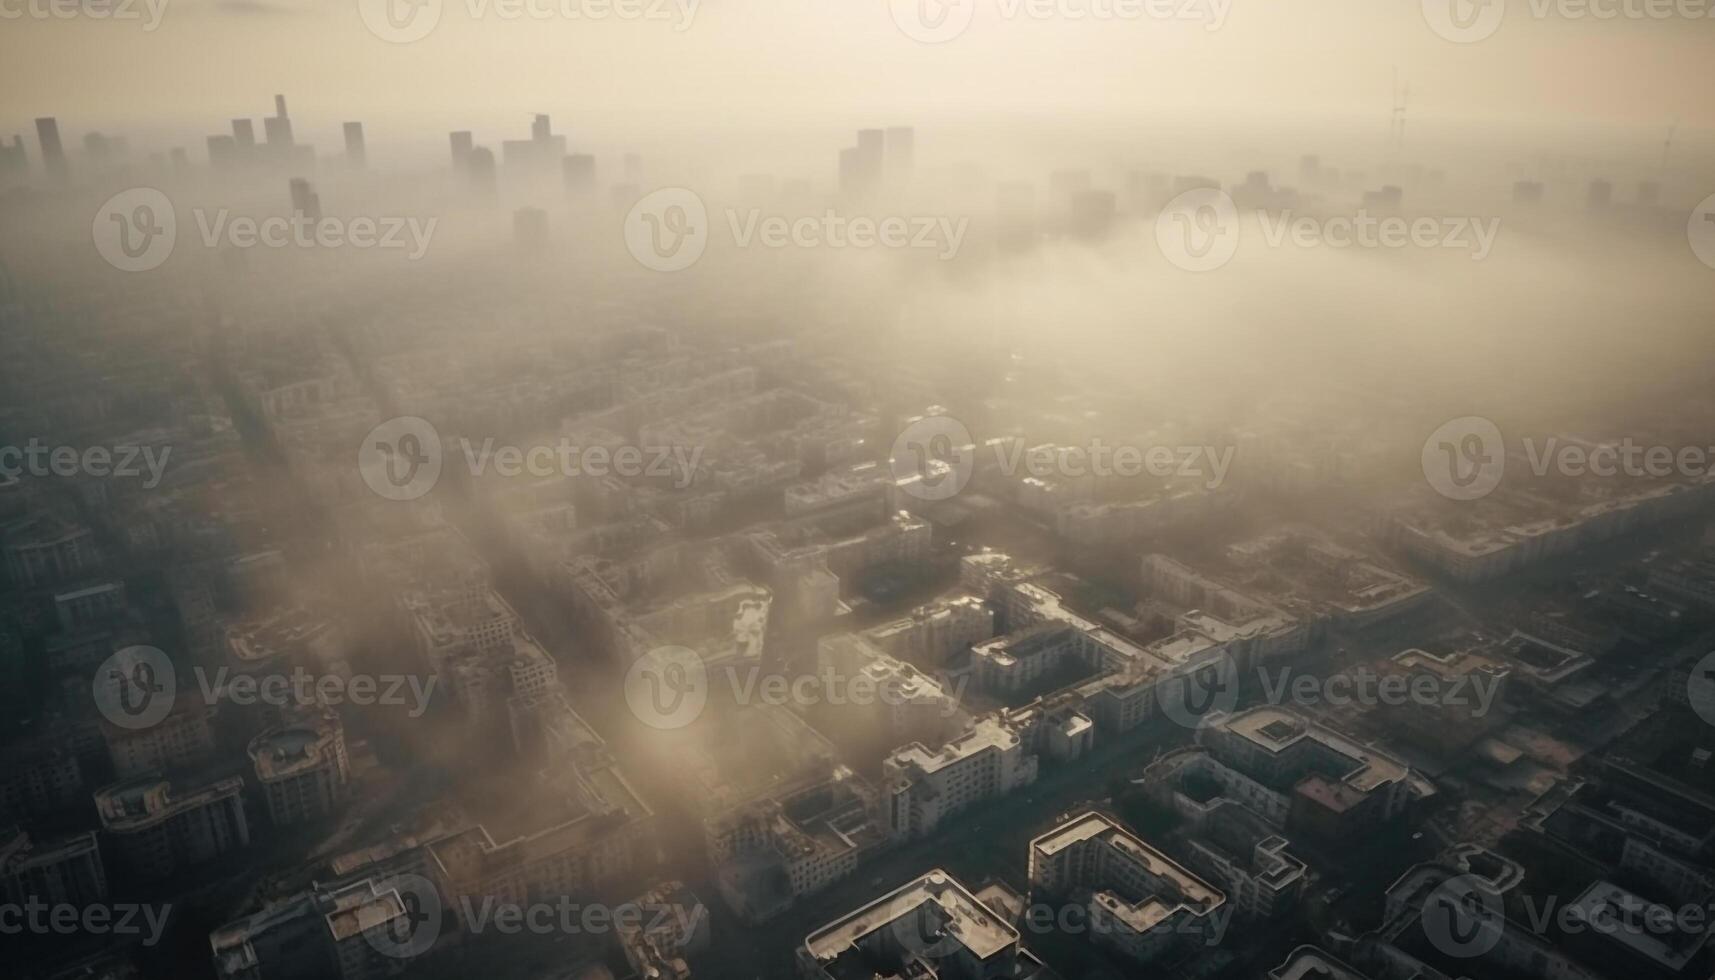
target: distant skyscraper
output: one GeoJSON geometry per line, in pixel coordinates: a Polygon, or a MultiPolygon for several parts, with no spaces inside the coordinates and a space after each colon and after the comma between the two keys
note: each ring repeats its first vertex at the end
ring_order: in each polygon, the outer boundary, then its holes
{"type": "Polygon", "coordinates": [[[1605,179],[1597,179],[1589,185],[1587,197],[1587,208],[1592,211],[1606,210],[1612,204],[1613,192],[1613,185],[1605,179]]]}
{"type": "Polygon", "coordinates": [[[44,168],[51,178],[63,179],[70,175],[56,119],[49,117],[35,119],[44,168]]]}
{"type": "Polygon", "coordinates": [[[907,126],[890,127],[885,130],[884,169],[890,183],[901,183],[907,181],[914,170],[915,154],[915,129],[907,126]]]}
{"type": "Polygon", "coordinates": [[[301,214],[313,221],[320,221],[321,211],[319,203],[319,196],[314,190],[308,179],[301,178],[291,178],[289,184],[291,207],[294,215],[301,214]]]}
{"type": "Polygon", "coordinates": [[[104,165],[116,162],[124,157],[129,143],[124,137],[109,137],[99,132],[85,133],[83,142],[86,155],[91,162],[97,165],[104,165]]]}
{"type": "Polygon", "coordinates": [[[1544,195],[1544,187],[1542,183],[1537,181],[1522,180],[1515,183],[1513,189],[1513,202],[1520,204],[1536,204],[1542,202],[1544,195]]]}
{"type": "Polygon", "coordinates": [[[472,133],[468,131],[454,131],[450,134],[451,159],[453,171],[460,176],[468,176],[470,161],[470,157],[473,147],[472,133]]]}
{"type": "Polygon", "coordinates": [[[570,154],[563,159],[562,169],[565,186],[570,191],[585,193],[595,188],[595,158],[589,154],[570,154]]]}
{"type": "Polygon", "coordinates": [[[237,144],[234,137],[226,135],[216,135],[207,137],[207,151],[211,168],[217,171],[229,171],[236,165],[238,152],[237,144]]]}
{"type": "Polygon", "coordinates": [[[363,127],[361,122],[345,122],[343,126],[346,160],[349,165],[355,168],[362,168],[366,166],[366,151],[363,127]]]}
{"type": "Polygon", "coordinates": [[[14,136],[10,144],[0,143],[0,173],[19,174],[27,172],[28,166],[28,160],[21,136],[14,136]]]}
{"type": "Polygon", "coordinates": [[[1385,185],[1379,191],[1365,192],[1363,199],[1363,206],[1387,209],[1398,209],[1403,203],[1403,189],[1396,185],[1385,185]]]}
{"type": "Polygon", "coordinates": [[[247,153],[255,147],[255,138],[253,120],[246,118],[231,120],[232,134],[240,153],[247,153]]]}
{"type": "Polygon", "coordinates": [[[468,158],[468,172],[471,184],[480,195],[491,198],[497,194],[497,182],[496,167],[493,152],[486,147],[476,146],[471,149],[468,158]]]}
{"type": "Polygon", "coordinates": [[[537,114],[533,117],[530,140],[504,140],[501,145],[503,165],[509,168],[520,168],[540,173],[558,166],[558,161],[565,156],[566,140],[565,135],[556,135],[551,132],[551,120],[547,114],[537,114]]]}
{"type": "Polygon", "coordinates": [[[284,157],[289,154],[289,149],[293,144],[293,136],[291,124],[287,111],[285,97],[281,95],[275,95],[276,115],[264,119],[266,141],[271,151],[277,156],[284,157]]]}
{"type": "Polygon", "coordinates": [[[883,129],[866,129],[858,131],[857,147],[841,150],[839,160],[840,189],[843,194],[860,195],[871,193],[880,183],[884,168],[886,136],[883,129]]]}

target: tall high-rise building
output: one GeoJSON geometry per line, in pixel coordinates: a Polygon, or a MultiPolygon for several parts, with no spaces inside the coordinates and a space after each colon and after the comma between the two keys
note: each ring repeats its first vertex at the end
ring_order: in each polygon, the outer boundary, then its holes
{"type": "Polygon", "coordinates": [[[63,179],[70,175],[56,118],[48,117],[35,119],[44,168],[50,177],[63,179]]]}
{"type": "Polygon", "coordinates": [[[233,138],[240,152],[247,153],[255,147],[255,137],[253,120],[245,118],[231,120],[233,138]]]}
{"type": "Polygon", "coordinates": [[[473,143],[472,133],[468,131],[454,131],[449,134],[450,138],[451,158],[452,166],[456,175],[464,176],[468,174],[473,143]]]}
{"type": "Polygon", "coordinates": [[[27,171],[28,165],[28,160],[21,136],[14,136],[10,144],[0,143],[0,173],[10,173],[21,174],[27,171]]]}
{"type": "Polygon", "coordinates": [[[497,194],[497,182],[496,167],[493,152],[486,147],[476,146],[471,149],[468,158],[468,174],[472,186],[481,196],[492,198],[497,194]]]}
{"type": "Polygon", "coordinates": [[[570,191],[585,193],[595,188],[595,158],[589,154],[570,154],[563,159],[562,169],[565,186],[570,191]]]}
{"type": "Polygon", "coordinates": [[[537,114],[533,117],[530,140],[502,140],[502,162],[506,167],[524,169],[539,173],[558,166],[557,162],[565,156],[566,140],[564,135],[552,134],[550,117],[546,114],[537,114]]]}
{"type": "Polygon", "coordinates": [[[870,193],[876,189],[882,178],[885,156],[886,132],[881,129],[865,129],[858,131],[857,147],[843,149],[840,153],[840,189],[843,194],[861,195],[870,193]]]}
{"type": "Polygon", "coordinates": [[[362,122],[345,122],[343,126],[346,160],[349,165],[354,168],[362,168],[366,166],[366,149],[362,122]]]}
{"type": "Polygon", "coordinates": [[[307,178],[291,178],[289,183],[291,207],[294,214],[301,214],[313,221],[319,221],[321,217],[319,196],[307,178]]]}
{"type": "Polygon", "coordinates": [[[294,143],[291,122],[287,112],[285,96],[276,94],[275,99],[276,115],[264,119],[265,138],[270,150],[277,155],[284,157],[294,143]]]}
{"type": "Polygon", "coordinates": [[[239,150],[234,137],[226,135],[215,135],[207,137],[207,150],[210,167],[217,171],[231,170],[236,164],[239,150]]]}

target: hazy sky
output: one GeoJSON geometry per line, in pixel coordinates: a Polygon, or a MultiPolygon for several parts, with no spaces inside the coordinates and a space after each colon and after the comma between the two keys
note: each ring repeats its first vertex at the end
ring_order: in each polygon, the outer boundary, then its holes
{"type": "MultiPolygon", "coordinates": [[[[555,9],[598,10],[608,0],[531,0],[551,16],[506,18],[496,0],[445,0],[437,27],[415,43],[389,44],[367,29],[355,0],[167,0],[157,29],[147,32],[147,0],[102,0],[133,5],[134,20],[56,19],[31,15],[52,0],[0,0],[0,133],[28,132],[33,116],[57,114],[70,132],[165,123],[217,131],[226,117],[267,115],[274,92],[286,92],[305,135],[332,145],[339,120],[353,118],[433,131],[495,124],[523,136],[529,111],[551,111],[567,127],[611,133],[856,126],[898,120],[931,127],[938,118],[972,119],[972,110],[1053,119],[1084,114],[1114,120],[1251,118],[1291,125],[1298,119],[1386,120],[1395,67],[1411,87],[1411,114],[1419,134],[1475,118],[1549,126],[1614,124],[1644,145],[1657,143],[1676,117],[1693,143],[1715,123],[1715,19],[1569,18],[1555,6],[1540,19],[1531,9],[1550,0],[1509,0],[1505,21],[1488,40],[1461,46],[1432,31],[1419,0],[1217,0],[1188,0],[1190,20],[1040,17],[1016,12],[1015,0],[978,0],[970,28],[946,44],[921,44],[899,29],[887,0],[702,0],[686,25],[683,0],[660,0],[660,20],[566,18],[555,9]]],[[[1564,0],[1620,11],[1660,0],[1564,0]]],[[[1073,11],[1117,0],[1045,0],[1073,11]]]]}

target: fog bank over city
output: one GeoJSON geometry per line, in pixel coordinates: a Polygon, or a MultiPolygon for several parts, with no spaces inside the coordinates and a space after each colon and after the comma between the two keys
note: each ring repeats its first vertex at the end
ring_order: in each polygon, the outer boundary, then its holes
{"type": "Polygon", "coordinates": [[[9,969],[32,980],[981,978],[1706,980],[1715,966],[1715,486],[1715,104],[1712,0],[892,0],[863,4],[713,0],[0,0],[0,837],[0,922],[9,969]]]}

